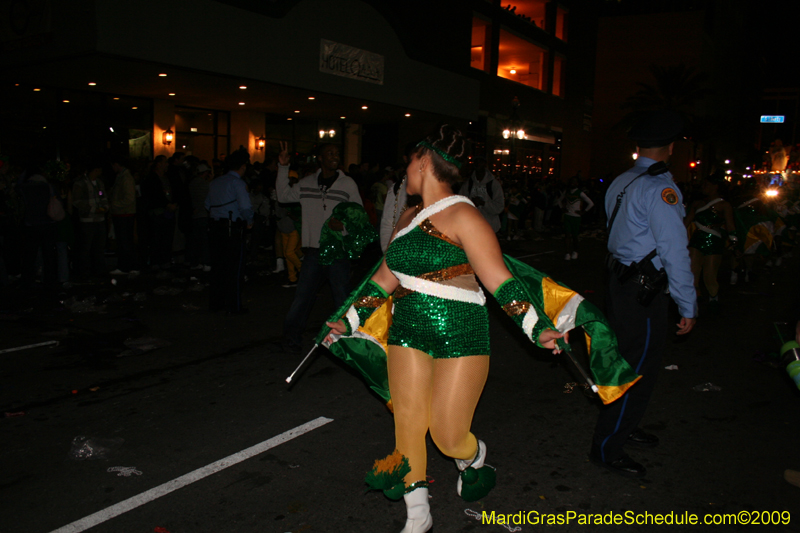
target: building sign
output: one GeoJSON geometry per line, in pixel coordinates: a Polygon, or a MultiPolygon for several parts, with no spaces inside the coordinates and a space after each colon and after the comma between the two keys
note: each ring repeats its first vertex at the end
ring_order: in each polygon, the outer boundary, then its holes
{"type": "Polygon", "coordinates": [[[331,74],[382,85],[384,76],[384,56],[339,43],[321,39],[320,54],[320,71],[331,74]]]}
{"type": "Polygon", "coordinates": [[[779,115],[772,116],[766,115],[762,115],[760,118],[760,122],[763,123],[784,123],[784,120],[785,116],[779,115]]]}

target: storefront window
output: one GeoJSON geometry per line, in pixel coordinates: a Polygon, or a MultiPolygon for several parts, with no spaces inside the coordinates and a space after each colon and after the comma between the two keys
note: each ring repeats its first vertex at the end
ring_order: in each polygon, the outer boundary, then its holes
{"type": "Polygon", "coordinates": [[[230,151],[228,130],[229,112],[197,108],[177,107],[175,116],[176,126],[176,134],[175,139],[176,151],[183,152],[187,155],[194,155],[200,159],[210,162],[216,157],[221,159],[230,151]]]}
{"type": "Polygon", "coordinates": [[[490,66],[491,32],[491,27],[490,23],[481,18],[473,16],[471,48],[471,66],[481,71],[489,72],[490,66]]]}
{"type": "Polygon", "coordinates": [[[546,84],[546,75],[547,53],[545,49],[517,36],[506,30],[501,30],[500,35],[498,68],[497,75],[540,90],[545,90],[546,84]]]}

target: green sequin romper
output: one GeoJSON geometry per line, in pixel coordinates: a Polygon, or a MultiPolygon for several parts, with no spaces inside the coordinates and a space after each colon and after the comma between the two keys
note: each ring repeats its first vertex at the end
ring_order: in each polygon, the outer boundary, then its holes
{"type": "Polygon", "coordinates": [[[471,203],[466,197],[456,195],[445,198],[422,210],[407,227],[397,233],[386,252],[386,264],[401,283],[394,295],[394,313],[388,341],[389,345],[408,347],[422,351],[437,359],[475,355],[490,355],[488,311],[485,306],[485,297],[478,284],[463,248],[436,229],[428,218],[454,204],[462,202],[471,203]]]}
{"type": "Polygon", "coordinates": [[[700,251],[705,255],[720,255],[724,253],[725,249],[725,243],[722,237],[722,228],[725,222],[722,213],[715,211],[711,206],[696,212],[694,220],[696,224],[697,228],[693,233],[688,246],[696,249],[700,251]],[[719,235],[706,231],[703,227],[707,228],[719,235]]]}

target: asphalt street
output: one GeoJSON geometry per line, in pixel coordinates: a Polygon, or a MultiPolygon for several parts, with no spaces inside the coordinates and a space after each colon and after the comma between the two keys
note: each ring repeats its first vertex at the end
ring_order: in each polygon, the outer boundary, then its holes
{"type": "MultiPolygon", "coordinates": [[[[398,532],[405,522],[405,505],[364,489],[364,473],[394,448],[392,416],[356,375],[321,349],[290,388],[284,381],[302,358],[269,349],[280,336],[282,321],[294,293],[264,266],[250,269],[243,294],[251,313],[233,318],[207,311],[206,275],[178,269],[159,279],[151,274],[74,286],[60,302],[7,289],[0,305],[0,350],[51,341],[59,344],[0,353],[0,533],[90,532],[94,533],[317,532],[398,532]]],[[[663,371],[642,428],[662,438],[658,448],[628,452],[649,469],[644,479],[626,479],[590,464],[587,459],[597,408],[595,400],[584,394],[576,373],[564,359],[532,346],[490,298],[492,353],[490,376],[473,424],[473,432],[489,446],[487,463],[497,468],[498,486],[482,502],[466,503],[455,494],[456,468],[429,443],[429,471],[435,532],[541,531],[535,521],[548,513],[570,518],[569,523],[549,525],[547,531],[761,530],[754,525],[652,525],[655,515],[717,520],[779,521],[773,530],[800,531],[800,489],[783,480],[785,469],[800,470],[800,393],[774,359],[787,311],[798,303],[799,257],[774,267],[761,266],[760,275],[748,284],[722,285],[720,314],[709,313],[704,304],[695,331],[684,338],[671,336],[664,363],[679,369],[663,371]],[[632,521],[652,520],[645,525],[584,525],[578,517],[615,514],[632,521]],[[529,523],[501,525],[497,517],[521,512],[529,523]],[[720,390],[700,392],[694,386],[712,382],[720,390]],[[495,512],[495,524],[483,524],[480,517],[495,512]]],[[[578,261],[563,261],[563,242],[557,238],[504,242],[504,250],[572,287],[602,308],[604,296],[603,237],[586,235],[578,261]]],[[[332,309],[330,292],[322,289],[308,329],[308,342],[332,309]]]]}

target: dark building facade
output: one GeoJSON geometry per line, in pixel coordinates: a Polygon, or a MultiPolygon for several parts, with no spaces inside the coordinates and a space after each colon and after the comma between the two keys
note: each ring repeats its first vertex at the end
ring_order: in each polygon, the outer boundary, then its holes
{"type": "Polygon", "coordinates": [[[346,164],[368,161],[394,164],[404,143],[417,139],[439,121],[453,122],[469,131],[477,149],[491,156],[496,172],[556,178],[589,168],[595,27],[592,19],[564,2],[529,0],[506,6],[495,0],[452,1],[318,0],[180,0],[175,2],[94,0],[27,0],[4,4],[0,25],[0,96],[3,102],[0,153],[14,153],[33,146],[56,158],[76,158],[110,149],[145,158],[182,151],[208,160],[243,145],[258,160],[277,149],[277,140],[290,139],[296,152],[307,153],[320,141],[340,143],[346,164]]]}

